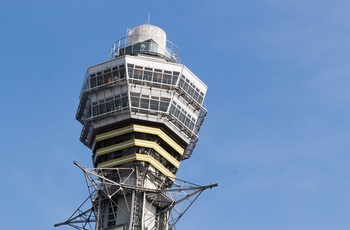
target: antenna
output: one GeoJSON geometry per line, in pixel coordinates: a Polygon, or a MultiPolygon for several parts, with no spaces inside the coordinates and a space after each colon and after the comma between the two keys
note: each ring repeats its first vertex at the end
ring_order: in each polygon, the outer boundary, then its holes
{"type": "Polygon", "coordinates": [[[150,24],[150,14],[148,14],[148,17],[147,24],[150,24]]]}

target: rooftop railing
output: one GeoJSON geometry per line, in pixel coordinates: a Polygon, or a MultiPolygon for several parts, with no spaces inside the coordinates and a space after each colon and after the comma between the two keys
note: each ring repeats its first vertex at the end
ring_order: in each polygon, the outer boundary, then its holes
{"type": "Polygon", "coordinates": [[[175,63],[181,63],[180,52],[175,44],[168,40],[167,39],[165,48],[158,45],[153,39],[149,39],[141,42],[132,43],[128,40],[133,36],[129,36],[121,39],[114,43],[111,49],[111,54],[110,52],[111,59],[113,59],[127,54],[132,55],[140,54],[145,54],[155,56],[159,56],[163,58],[167,61],[175,63]]]}

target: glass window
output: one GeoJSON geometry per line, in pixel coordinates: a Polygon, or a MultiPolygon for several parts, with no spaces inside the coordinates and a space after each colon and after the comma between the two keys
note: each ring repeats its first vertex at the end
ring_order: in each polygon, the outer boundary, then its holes
{"type": "Polygon", "coordinates": [[[112,81],[112,77],[111,73],[106,73],[104,76],[104,84],[111,83],[112,81]]]}
{"type": "Polygon", "coordinates": [[[195,90],[191,87],[189,87],[188,92],[189,95],[193,97],[194,91],[195,90]]]}
{"type": "Polygon", "coordinates": [[[114,106],[114,101],[112,97],[111,98],[107,98],[106,100],[106,104],[107,112],[113,111],[115,107],[114,106]]]}
{"type": "Polygon", "coordinates": [[[113,71],[112,75],[113,73],[113,80],[115,81],[119,79],[119,75],[117,70],[113,71]]]}
{"type": "Polygon", "coordinates": [[[90,87],[93,88],[97,86],[95,74],[91,75],[90,76],[90,87]]]}
{"type": "Polygon", "coordinates": [[[191,130],[193,130],[194,126],[194,123],[192,122],[190,122],[188,128],[191,130]]]}
{"type": "MultiPolygon", "coordinates": [[[[135,65],[135,69],[139,69],[143,70],[143,66],[141,66],[135,65]]],[[[147,69],[147,68],[146,67],[146,69],[147,69]]],[[[148,69],[149,69],[149,68],[148,67],[148,69]]]]}
{"type": "Polygon", "coordinates": [[[139,107],[139,99],[140,95],[139,93],[135,93],[131,92],[130,94],[131,100],[131,105],[134,107],[139,107]]]}
{"type": "Polygon", "coordinates": [[[179,87],[182,88],[183,88],[184,80],[181,78],[179,82],[179,87]]]}
{"type": "Polygon", "coordinates": [[[140,106],[140,107],[144,109],[148,109],[149,105],[149,99],[143,98],[141,98],[140,103],[141,101],[140,106]]]}
{"type": "Polygon", "coordinates": [[[162,83],[167,84],[171,84],[171,75],[169,74],[164,74],[163,76],[162,83]]]}
{"type": "Polygon", "coordinates": [[[128,106],[128,98],[126,93],[124,94],[122,94],[122,99],[121,97],[122,103],[122,107],[124,108],[128,106]]]}
{"type": "Polygon", "coordinates": [[[121,101],[119,97],[120,96],[116,97],[115,96],[114,102],[115,110],[119,110],[121,107],[121,101]]]}
{"type": "Polygon", "coordinates": [[[177,80],[179,75],[179,72],[175,72],[174,70],[173,74],[172,85],[176,85],[177,80]]]}
{"type": "Polygon", "coordinates": [[[103,79],[102,75],[98,75],[100,76],[97,76],[97,86],[99,86],[103,84],[103,79]]]}
{"type": "Polygon", "coordinates": [[[168,108],[169,104],[168,102],[162,102],[161,100],[159,110],[162,111],[166,112],[168,108]]]}
{"type": "Polygon", "coordinates": [[[101,103],[100,101],[99,106],[99,110],[101,115],[102,114],[106,113],[106,104],[105,103],[101,103]]]}
{"type": "Polygon", "coordinates": [[[94,102],[92,106],[93,108],[93,116],[99,115],[98,105],[95,101],[95,104],[94,102]]]}
{"type": "Polygon", "coordinates": [[[180,109],[179,111],[176,107],[174,111],[174,116],[178,118],[180,113],[180,109]]]}
{"type": "Polygon", "coordinates": [[[147,70],[145,70],[144,73],[144,80],[148,81],[152,81],[152,72],[147,70]]]}
{"type": "Polygon", "coordinates": [[[119,68],[119,75],[120,79],[124,79],[125,77],[125,69],[124,65],[120,65],[119,68]]]}
{"type": "Polygon", "coordinates": [[[171,105],[170,112],[172,114],[174,114],[175,109],[174,105],[171,105]]]}
{"type": "Polygon", "coordinates": [[[150,109],[153,110],[157,110],[158,112],[159,104],[159,100],[151,100],[150,103],[150,109]]]}
{"type": "Polygon", "coordinates": [[[162,78],[162,74],[160,73],[155,73],[154,76],[153,81],[155,82],[159,82],[160,83],[162,78]]]}
{"type": "Polygon", "coordinates": [[[142,79],[143,71],[144,70],[135,69],[134,71],[134,75],[132,76],[129,75],[130,78],[141,79],[142,79]]]}
{"type": "Polygon", "coordinates": [[[134,65],[130,64],[128,64],[128,76],[131,78],[135,77],[134,76],[134,65]]]}

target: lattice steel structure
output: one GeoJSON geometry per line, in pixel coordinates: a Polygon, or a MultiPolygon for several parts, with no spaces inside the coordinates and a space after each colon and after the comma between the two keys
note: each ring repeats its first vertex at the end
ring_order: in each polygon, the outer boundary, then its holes
{"type": "Polygon", "coordinates": [[[207,113],[202,104],[208,87],[185,66],[181,64],[179,52],[174,44],[166,40],[166,33],[158,27],[148,24],[144,24],[128,30],[128,36],[116,42],[111,48],[111,60],[88,68],[80,97],[80,102],[76,117],[83,126],[80,140],[92,150],[93,169],[87,169],[76,163],[84,172],[88,185],[90,195],[68,220],[57,225],[69,225],[77,229],[116,230],[168,230],[175,229],[175,224],[196,198],[206,189],[217,185],[200,186],[176,179],[176,173],[182,160],[188,159],[192,154],[198,139],[197,135],[207,113]],[[84,211],[83,207],[89,199],[92,205],[84,211]],[[181,211],[178,204],[188,202],[181,211]]]}

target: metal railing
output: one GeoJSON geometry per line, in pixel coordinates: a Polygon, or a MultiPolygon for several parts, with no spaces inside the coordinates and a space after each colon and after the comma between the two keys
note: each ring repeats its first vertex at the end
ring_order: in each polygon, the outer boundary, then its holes
{"type": "Polygon", "coordinates": [[[175,44],[168,40],[166,41],[166,45],[165,49],[157,44],[154,40],[150,39],[140,42],[132,43],[128,40],[133,36],[127,36],[115,42],[111,48],[111,52],[110,55],[111,59],[128,54],[135,55],[140,53],[142,54],[146,54],[150,55],[163,57],[167,61],[177,63],[181,62],[180,52],[175,44]]]}

